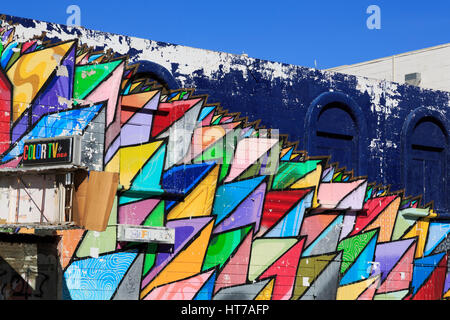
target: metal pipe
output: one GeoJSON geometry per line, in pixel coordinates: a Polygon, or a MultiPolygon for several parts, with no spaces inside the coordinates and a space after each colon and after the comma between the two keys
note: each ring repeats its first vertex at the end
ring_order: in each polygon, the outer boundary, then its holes
{"type": "Polygon", "coordinates": [[[26,188],[26,185],[21,178],[22,177],[18,177],[18,181],[19,179],[22,184],[23,184],[24,188],[23,188],[24,190],[27,194],[32,202],[41,214],[41,220],[43,216],[45,218],[47,222],[49,221],[45,216],[43,212],[43,207],[42,209],[40,208],[39,207],[34,200],[31,195],[26,188]]]}
{"type": "Polygon", "coordinates": [[[17,182],[17,193],[16,210],[15,223],[18,223],[19,214],[19,210],[20,194],[20,190],[19,186],[20,182],[18,177],[17,182]]]}
{"type": "MultiPolygon", "coordinates": [[[[43,223],[44,212],[45,208],[45,194],[46,188],[45,184],[46,176],[45,173],[43,177],[44,181],[44,184],[42,192],[41,211],[40,209],[41,214],[40,219],[40,223],[43,223]]],[[[48,223],[48,219],[46,217],[46,219],[48,223]]]]}
{"type": "Polygon", "coordinates": [[[124,186],[119,184],[117,192],[121,193],[126,196],[133,197],[137,197],[153,195],[158,196],[169,198],[178,199],[182,198],[186,195],[182,193],[167,192],[166,190],[162,189],[155,188],[141,189],[127,189],[129,190],[124,189],[124,186]]]}
{"type": "Polygon", "coordinates": [[[422,218],[432,219],[435,221],[449,221],[450,223],[450,213],[444,212],[435,212],[434,210],[422,208],[409,208],[407,209],[401,211],[403,211],[402,216],[408,218],[413,218],[417,219],[422,218]]]}
{"type": "Polygon", "coordinates": [[[134,189],[124,190],[123,193],[126,193],[126,196],[134,197],[135,196],[141,196],[156,195],[160,195],[164,193],[164,190],[162,189],[151,188],[147,189],[134,189]]]}
{"type": "Polygon", "coordinates": [[[429,218],[433,218],[433,216],[429,216],[433,214],[433,213],[430,209],[422,208],[407,208],[409,209],[400,210],[403,216],[403,217],[410,218],[416,218],[414,219],[429,217],[429,218]]]}

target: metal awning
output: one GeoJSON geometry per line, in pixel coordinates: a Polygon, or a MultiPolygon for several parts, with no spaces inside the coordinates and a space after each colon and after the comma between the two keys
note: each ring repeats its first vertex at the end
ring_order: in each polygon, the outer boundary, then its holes
{"type": "Polygon", "coordinates": [[[38,174],[64,173],[72,172],[80,170],[84,171],[88,171],[88,167],[70,164],[63,165],[56,165],[40,166],[30,167],[8,168],[0,168],[0,176],[15,176],[19,175],[38,174]]]}
{"type": "Polygon", "coordinates": [[[59,230],[80,229],[85,229],[79,226],[78,226],[72,222],[71,223],[61,224],[57,224],[35,223],[14,223],[0,224],[0,232],[2,232],[1,228],[2,229],[12,229],[23,228],[27,229],[44,230],[59,230]]]}

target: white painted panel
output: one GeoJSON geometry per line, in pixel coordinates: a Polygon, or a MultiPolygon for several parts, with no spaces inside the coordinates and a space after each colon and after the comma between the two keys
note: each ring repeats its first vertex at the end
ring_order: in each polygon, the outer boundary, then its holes
{"type": "Polygon", "coordinates": [[[382,80],[386,80],[401,83],[405,83],[405,75],[417,72],[421,74],[421,82],[420,87],[438,90],[450,91],[450,44],[400,54],[371,61],[363,62],[351,65],[341,66],[328,69],[330,71],[382,80]]]}
{"type": "Polygon", "coordinates": [[[0,219],[3,219],[2,223],[39,223],[41,219],[41,210],[44,203],[44,213],[48,221],[44,218],[43,223],[53,223],[58,222],[59,216],[59,210],[58,189],[55,183],[56,179],[55,175],[25,175],[21,177],[21,182],[18,177],[8,176],[4,176],[0,178],[0,219]],[[17,211],[17,202],[19,198],[18,209],[17,211]]]}

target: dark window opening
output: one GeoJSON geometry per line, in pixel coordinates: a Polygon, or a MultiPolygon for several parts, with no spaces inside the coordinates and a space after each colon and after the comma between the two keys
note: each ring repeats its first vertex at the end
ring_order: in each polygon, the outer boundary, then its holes
{"type": "Polygon", "coordinates": [[[447,170],[446,166],[447,140],[442,125],[435,119],[431,117],[425,117],[416,124],[407,143],[407,165],[406,190],[409,195],[422,195],[422,204],[426,204],[433,201],[435,210],[439,211],[445,209],[447,205],[446,174],[447,170]]]}
{"type": "Polygon", "coordinates": [[[57,248],[60,238],[55,236],[39,236],[22,234],[20,235],[0,233],[0,300],[56,300],[60,298],[62,282],[62,268],[59,261],[59,257],[57,248]]]}
{"type": "Polygon", "coordinates": [[[315,128],[315,134],[312,135],[311,147],[310,154],[316,156],[331,155],[330,162],[338,162],[340,167],[345,167],[349,170],[358,168],[358,129],[354,118],[349,107],[345,104],[334,102],[323,107],[318,116],[315,128]]]}
{"type": "Polygon", "coordinates": [[[354,137],[349,135],[333,133],[320,131],[317,131],[316,134],[319,137],[321,137],[333,139],[347,140],[349,141],[353,140],[354,137]]]}

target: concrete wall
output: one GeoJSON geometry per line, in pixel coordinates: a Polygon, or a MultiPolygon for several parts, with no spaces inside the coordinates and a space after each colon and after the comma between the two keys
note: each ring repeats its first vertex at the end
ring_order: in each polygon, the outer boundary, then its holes
{"type": "Polygon", "coordinates": [[[350,65],[337,66],[326,70],[382,80],[386,80],[396,82],[401,84],[405,83],[405,75],[417,72],[421,74],[421,81],[419,85],[421,87],[435,90],[450,91],[450,44],[443,44],[443,45],[432,47],[373,60],[350,65]]]}
{"type": "MultiPolygon", "coordinates": [[[[11,118],[3,118],[11,134],[11,144],[2,155],[2,166],[20,166],[21,142],[24,137],[48,137],[95,131],[89,140],[91,149],[102,155],[103,170],[118,172],[123,191],[117,193],[106,231],[66,230],[57,232],[59,260],[62,270],[62,296],[66,299],[274,299],[449,299],[448,257],[450,225],[430,207],[420,202],[420,194],[409,195],[396,191],[404,186],[401,173],[405,162],[402,147],[419,143],[418,152],[436,152],[439,159],[424,160],[437,162],[429,175],[412,166],[406,172],[446,187],[448,155],[448,110],[450,94],[387,82],[325,72],[237,56],[4,16],[1,34],[4,49],[0,61],[12,89],[11,118]],[[171,246],[120,242],[117,238],[117,223],[175,228],[175,244],[171,246]],[[415,139],[415,128],[428,131],[433,145],[415,139]],[[43,95],[57,97],[57,102],[34,107],[43,95]],[[327,154],[314,154],[327,149],[344,163],[331,165],[327,154]],[[102,119],[104,126],[91,126],[95,119],[102,119]],[[440,149],[441,133],[444,137],[444,149],[440,149]],[[402,140],[403,133],[414,140],[402,140]]],[[[8,230],[19,235],[31,230],[8,230]]],[[[86,162],[99,163],[97,155],[86,162]]]]}

